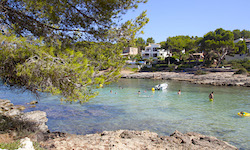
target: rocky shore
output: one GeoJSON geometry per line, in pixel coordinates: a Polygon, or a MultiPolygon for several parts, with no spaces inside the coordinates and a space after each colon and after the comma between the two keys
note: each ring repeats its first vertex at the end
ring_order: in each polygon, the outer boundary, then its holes
{"type": "MultiPolygon", "coordinates": [[[[16,132],[20,132],[18,128],[15,128],[16,122],[24,129],[33,133],[25,136],[23,135],[20,136],[29,144],[31,138],[31,142],[38,142],[42,148],[54,150],[67,150],[71,149],[80,150],[84,149],[107,150],[112,149],[116,150],[121,149],[129,149],[133,150],[138,149],[144,150],[149,149],[155,150],[168,149],[173,150],[178,149],[187,149],[198,150],[203,149],[210,150],[219,149],[236,150],[237,148],[229,144],[214,137],[207,136],[192,132],[184,134],[178,131],[176,131],[169,136],[160,136],[156,133],[148,131],[134,131],[128,130],[106,131],[99,133],[84,135],[77,135],[58,132],[49,132],[48,127],[46,123],[48,120],[45,112],[41,111],[25,112],[27,113],[22,112],[21,106],[15,106],[8,100],[4,100],[0,99],[0,124],[3,128],[6,123],[7,128],[12,127],[6,131],[1,128],[0,141],[2,132],[7,132],[13,136],[17,136],[17,134],[12,134],[16,132]]],[[[26,148],[21,148],[23,150],[26,148]]]]}
{"type": "Polygon", "coordinates": [[[55,134],[51,134],[48,139],[40,144],[44,147],[53,150],[61,149],[59,150],[78,149],[83,149],[106,150],[127,150],[125,149],[134,150],[138,149],[143,150],[163,150],[167,149],[172,150],[184,150],[188,149],[193,150],[200,150],[204,149],[209,150],[236,150],[237,148],[229,144],[214,137],[211,137],[192,132],[184,134],[178,131],[175,132],[169,136],[160,136],[156,133],[148,131],[138,131],[120,130],[115,131],[105,131],[101,133],[91,134],[85,135],[55,134]]]}
{"type": "Polygon", "coordinates": [[[195,75],[194,73],[190,72],[134,72],[122,71],[121,74],[123,79],[124,78],[144,79],[153,79],[168,80],[185,81],[196,84],[202,84],[220,86],[239,86],[250,87],[250,78],[248,75],[234,74],[234,72],[208,72],[207,74],[199,75],[195,75]]]}

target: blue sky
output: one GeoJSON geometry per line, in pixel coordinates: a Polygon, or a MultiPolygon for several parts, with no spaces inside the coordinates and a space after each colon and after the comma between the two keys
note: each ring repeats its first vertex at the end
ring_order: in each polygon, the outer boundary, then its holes
{"type": "Polygon", "coordinates": [[[180,35],[198,36],[201,37],[207,33],[207,32],[216,30],[218,28],[222,28],[226,30],[231,30],[237,29],[244,30],[250,30],[250,0],[150,0],[145,4],[140,4],[138,8],[134,11],[128,12],[124,19],[130,19],[134,18],[139,15],[142,11],[147,10],[147,16],[150,20],[148,24],[144,28],[144,34],[137,37],[142,37],[145,41],[149,37],[153,37],[156,43],[164,41],[169,37],[180,35]]]}

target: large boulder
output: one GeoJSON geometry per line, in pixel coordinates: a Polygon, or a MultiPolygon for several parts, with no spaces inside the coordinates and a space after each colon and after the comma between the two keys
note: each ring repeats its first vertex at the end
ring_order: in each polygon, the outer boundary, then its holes
{"type": "Polygon", "coordinates": [[[28,129],[34,132],[38,131],[43,133],[47,133],[49,130],[48,131],[48,127],[46,124],[48,120],[47,117],[46,112],[40,111],[25,112],[27,113],[21,112],[26,108],[24,106],[18,105],[12,105],[14,104],[9,101],[11,100],[6,100],[0,99],[0,116],[6,117],[5,118],[5,120],[11,121],[13,126],[18,122],[22,125],[24,129],[28,129]]]}
{"type": "Polygon", "coordinates": [[[23,122],[27,122],[27,124],[29,124],[31,129],[34,131],[37,131],[38,130],[44,133],[48,132],[49,131],[48,129],[48,125],[47,127],[46,123],[48,120],[46,113],[47,112],[39,111],[33,111],[31,112],[27,112],[22,115],[21,115],[19,119],[23,121],[23,122]]]}

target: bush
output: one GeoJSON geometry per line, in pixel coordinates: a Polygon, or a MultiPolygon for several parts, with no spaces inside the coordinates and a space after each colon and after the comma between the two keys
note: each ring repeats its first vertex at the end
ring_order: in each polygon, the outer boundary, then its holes
{"type": "Polygon", "coordinates": [[[247,70],[244,68],[243,68],[239,69],[239,70],[234,73],[236,74],[248,74],[247,70]]]}
{"type": "Polygon", "coordinates": [[[250,59],[248,62],[242,63],[242,65],[246,70],[250,71],[250,59]]]}
{"type": "Polygon", "coordinates": [[[157,64],[154,66],[159,68],[160,67],[168,67],[168,64],[157,64]]]}
{"type": "Polygon", "coordinates": [[[231,64],[233,69],[239,69],[244,68],[248,70],[249,72],[250,68],[250,60],[249,59],[245,59],[243,60],[233,60],[228,62],[228,64],[231,64]]]}
{"type": "Polygon", "coordinates": [[[202,75],[207,74],[207,72],[200,70],[198,70],[193,74],[198,75],[202,75]]]}
{"type": "Polygon", "coordinates": [[[0,148],[3,149],[14,150],[19,148],[20,146],[20,141],[18,140],[10,143],[0,143],[0,148]]]}
{"type": "Polygon", "coordinates": [[[188,64],[183,64],[179,65],[179,68],[193,68],[195,65],[195,63],[186,63],[188,64]]]}

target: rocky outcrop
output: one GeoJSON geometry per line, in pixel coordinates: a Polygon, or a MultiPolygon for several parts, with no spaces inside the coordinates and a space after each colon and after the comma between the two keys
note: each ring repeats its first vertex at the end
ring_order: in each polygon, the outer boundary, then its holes
{"type": "Polygon", "coordinates": [[[35,150],[32,142],[29,138],[25,137],[25,138],[20,140],[20,143],[21,147],[16,150],[35,150]]]}
{"type": "Polygon", "coordinates": [[[19,119],[22,121],[27,122],[31,125],[31,130],[36,131],[42,131],[40,132],[44,133],[48,132],[48,125],[47,127],[46,123],[48,120],[46,113],[47,112],[39,111],[31,111],[33,112],[29,112],[22,114],[24,115],[21,115],[19,119]]]}
{"type": "Polygon", "coordinates": [[[23,110],[23,106],[14,106],[13,103],[10,102],[10,100],[6,100],[0,99],[0,115],[9,116],[7,117],[13,116],[11,117],[17,116],[21,114],[21,110],[23,110]]]}
{"type": "Polygon", "coordinates": [[[153,150],[163,150],[167,149],[172,150],[184,150],[189,149],[196,150],[200,150],[204,149],[209,150],[219,149],[224,150],[224,149],[229,150],[236,150],[237,148],[231,145],[226,142],[216,139],[218,138],[203,135],[196,133],[188,133],[184,134],[178,131],[175,132],[169,136],[160,136],[156,133],[147,131],[137,131],[121,130],[116,131],[105,131],[101,133],[92,134],[84,135],[77,135],[57,133],[52,133],[48,134],[46,141],[40,143],[44,148],[51,149],[65,150],[70,149],[93,149],[97,150],[114,149],[114,150],[121,149],[135,150],[136,149],[144,150],[148,149],[153,150]]]}
{"type": "Polygon", "coordinates": [[[241,86],[250,87],[250,77],[246,75],[237,75],[232,72],[212,72],[202,75],[196,75],[192,73],[178,72],[138,72],[136,73],[122,73],[122,78],[126,78],[145,79],[161,79],[168,80],[185,81],[190,82],[196,84],[203,84],[219,86],[241,86]]]}
{"type": "Polygon", "coordinates": [[[24,106],[14,105],[9,101],[11,100],[6,100],[0,99],[0,115],[3,122],[4,122],[7,120],[13,123],[8,123],[13,126],[12,128],[16,128],[14,126],[15,126],[19,123],[23,125],[25,129],[28,128],[32,131],[35,132],[39,131],[40,132],[45,133],[49,131],[47,126],[46,123],[48,120],[46,114],[46,112],[40,111],[25,112],[27,113],[22,112],[23,108],[24,110],[24,106]]]}

